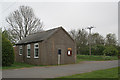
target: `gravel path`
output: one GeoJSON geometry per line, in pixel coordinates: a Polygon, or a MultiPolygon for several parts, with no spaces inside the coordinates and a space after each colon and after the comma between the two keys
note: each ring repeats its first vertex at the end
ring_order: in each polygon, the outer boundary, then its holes
{"type": "Polygon", "coordinates": [[[119,66],[118,65],[118,60],[113,60],[115,61],[84,61],[78,64],[73,64],[65,65],[57,66],[41,67],[24,68],[18,69],[7,70],[3,70],[2,74],[3,78],[53,78],[58,77],[71,75],[76,74],[82,73],[89,72],[96,70],[111,68],[119,66]]]}

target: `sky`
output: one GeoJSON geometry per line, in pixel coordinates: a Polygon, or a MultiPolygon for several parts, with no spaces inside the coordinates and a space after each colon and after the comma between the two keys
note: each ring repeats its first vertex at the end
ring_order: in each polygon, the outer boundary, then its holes
{"type": "Polygon", "coordinates": [[[71,1],[73,0],[67,1],[61,1],[49,0],[51,1],[45,0],[46,1],[41,0],[41,2],[36,0],[32,0],[29,2],[25,0],[26,1],[21,2],[13,0],[13,2],[8,2],[5,0],[4,1],[0,3],[0,14],[2,14],[0,17],[0,26],[9,28],[8,25],[5,20],[6,17],[9,16],[10,13],[16,10],[22,5],[28,6],[32,7],[37,18],[40,18],[43,22],[45,26],[43,29],[46,30],[62,26],[66,31],[69,31],[73,29],[84,29],[89,26],[93,26],[96,27],[92,29],[92,33],[98,32],[99,33],[105,37],[107,33],[115,33],[117,38],[118,38],[118,4],[117,0],[100,0],[92,0],[86,1],[88,0],[82,1],[84,0],[78,1],[79,0],[71,1]]]}

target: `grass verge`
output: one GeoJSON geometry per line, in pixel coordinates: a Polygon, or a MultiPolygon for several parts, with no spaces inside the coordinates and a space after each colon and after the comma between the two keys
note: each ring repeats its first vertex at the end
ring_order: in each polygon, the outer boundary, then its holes
{"type": "Polygon", "coordinates": [[[58,66],[56,65],[33,65],[25,63],[15,62],[13,62],[15,63],[10,66],[6,66],[2,67],[3,70],[10,69],[15,69],[24,68],[37,67],[42,67],[42,66],[46,67],[53,66],[58,66]]]}
{"type": "Polygon", "coordinates": [[[105,56],[101,56],[91,55],[92,56],[88,55],[77,55],[77,63],[79,63],[81,61],[101,61],[114,60],[118,60],[118,57],[116,56],[107,56],[103,57],[105,56]]]}
{"type": "Polygon", "coordinates": [[[3,71],[5,69],[14,69],[21,68],[30,67],[34,67],[34,65],[26,64],[27,63],[23,63],[13,62],[15,63],[10,66],[6,66],[2,67],[3,71]]]}
{"type": "Polygon", "coordinates": [[[118,67],[115,68],[107,69],[94,71],[86,73],[78,74],[70,76],[60,77],[63,78],[118,78],[118,67]]]}
{"type": "MultiPolygon", "coordinates": [[[[98,79],[101,80],[105,79],[103,80],[108,80],[110,78],[113,78],[113,79],[114,80],[114,77],[116,80],[118,77],[118,67],[114,68],[113,68],[101,70],[94,71],[85,73],[77,74],[74,75],[61,77],[57,78],[49,79],[50,80],[67,80],[65,79],[70,80],[74,80],[72,79],[76,80],[80,79],[81,80],[93,80],[91,79],[96,80],[98,79]],[[100,77],[101,79],[99,79],[100,77]],[[108,78],[108,79],[107,79],[107,78],[108,78]]],[[[110,80],[111,80],[112,79],[110,79],[110,80]]]]}

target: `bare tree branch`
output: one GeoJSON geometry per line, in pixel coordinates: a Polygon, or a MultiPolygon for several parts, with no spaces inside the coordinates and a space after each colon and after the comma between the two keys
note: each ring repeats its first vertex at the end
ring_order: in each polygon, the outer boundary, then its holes
{"type": "Polygon", "coordinates": [[[42,30],[43,24],[40,19],[36,18],[35,16],[32,8],[28,6],[20,6],[19,9],[10,14],[6,19],[7,23],[11,26],[11,29],[8,31],[12,34],[10,35],[17,36],[13,38],[17,38],[14,40],[18,40],[16,41],[20,40],[24,39],[23,38],[28,36],[29,34],[37,32],[42,30]]]}

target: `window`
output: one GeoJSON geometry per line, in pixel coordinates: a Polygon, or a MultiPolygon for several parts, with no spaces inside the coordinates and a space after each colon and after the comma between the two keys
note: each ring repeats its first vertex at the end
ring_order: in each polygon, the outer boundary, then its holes
{"type": "Polygon", "coordinates": [[[30,58],[30,44],[28,44],[27,47],[27,58],[30,58]]]}
{"type": "Polygon", "coordinates": [[[23,55],[21,54],[23,53],[22,46],[19,46],[19,55],[23,55]]]}
{"type": "Polygon", "coordinates": [[[58,49],[58,54],[61,55],[61,49],[58,49]]]}
{"type": "Polygon", "coordinates": [[[34,46],[34,58],[39,58],[39,47],[38,43],[35,43],[34,46]]]}

